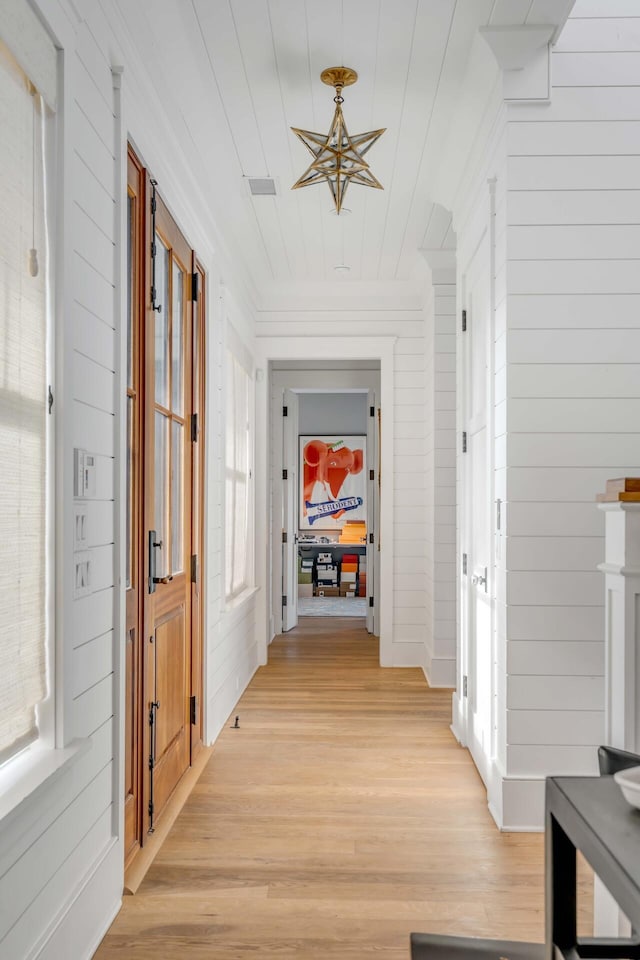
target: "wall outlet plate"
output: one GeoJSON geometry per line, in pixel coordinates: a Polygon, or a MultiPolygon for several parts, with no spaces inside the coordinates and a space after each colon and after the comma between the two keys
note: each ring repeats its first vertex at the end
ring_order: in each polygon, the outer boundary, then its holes
{"type": "Polygon", "coordinates": [[[79,551],[74,553],[74,598],[76,599],[87,595],[91,593],[92,566],[92,555],[91,551],[79,551]]]}

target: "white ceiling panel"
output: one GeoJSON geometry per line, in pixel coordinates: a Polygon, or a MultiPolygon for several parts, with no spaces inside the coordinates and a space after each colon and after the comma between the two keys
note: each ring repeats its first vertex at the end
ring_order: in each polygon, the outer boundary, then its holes
{"type": "Polygon", "coordinates": [[[453,244],[450,216],[432,203],[432,185],[474,38],[480,25],[529,23],[548,14],[550,3],[569,9],[572,0],[323,0],[154,0],[152,13],[144,0],[100,0],[105,10],[116,4],[174,129],[202,182],[202,195],[234,255],[242,258],[263,301],[285,302],[287,288],[296,304],[303,302],[306,288],[310,302],[324,302],[334,290],[351,303],[365,290],[364,303],[384,291],[385,301],[414,302],[416,280],[422,264],[419,247],[453,244]],[[309,165],[312,157],[289,128],[294,126],[326,134],[332,121],[334,90],[319,81],[323,68],[343,64],[357,70],[358,83],[344,89],[344,116],[351,135],[386,126],[387,130],[367,155],[372,171],[385,188],[379,191],[351,184],[344,204],[352,212],[336,217],[328,185],[322,184],[292,191],[291,186],[309,165]],[[250,197],[246,177],[273,177],[279,189],[275,197],[250,197]],[[338,277],[333,267],[348,264],[350,271],[338,277]]]}

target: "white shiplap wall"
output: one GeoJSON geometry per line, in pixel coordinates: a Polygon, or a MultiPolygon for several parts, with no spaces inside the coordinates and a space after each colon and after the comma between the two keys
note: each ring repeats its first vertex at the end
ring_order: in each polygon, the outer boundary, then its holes
{"type": "Polygon", "coordinates": [[[456,563],[455,553],[456,531],[456,482],[455,475],[456,437],[456,299],[455,266],[451,269],[441,269],[433,271],[434,307],[434,372],[432,385],[434,413],[434,474],[433,478],[434,544],[433,572],[434,584],[434,611],[432,631],[433,641],[431,662],[426,669],[432,685],[454,687],[456,680],[456,563]]]}
{"type": "Polygon", "coordinates": [[[256,642],[254,595],[243,596],[227,607],[225,601],[224,557],[225,513],[224,497],[225,485],[224,441],[225,413],[224,367],[227,347],[226,331],[231,323],[236,334],[228,338],[230,343],[241,341],[246,350],[247,357],[253,355],[253,328],[229,291],[214,277],[209,301],[209,316],[214,319],[209,344],[208,422],[209,470],[207,485],[208,509],[207,529],[209,570],[207,580],[206,737],[209,743],[217,737],[239,696],[249,682],[258,665],[256,642]]]}
{"type": "MultiPolygon", "coordinates": [[[[223,515],[221,492],[221,398],[224,322],[218,299],[222,253],[214,258],[211,243],[212,227],[205,208],[198,204],[197,182],[177,139],[168,133],[160,101],[148,85],[114,9],[107,19],[98,0],[86,0],[79,9],[64,0],[38,0],[39,10],[64,52],[64,118],[60,126],[62,159],[56,252],[60,270],[58,324],[60,360],[56,397],[58,439],[62,466],[57,496],[60,515],[57,686],[60,726],[65,742],[82,737],[90,747],[41,792],[40,798],[15,816],[0,837],[0,959],[83,960],[91,955],[119,905],[123,884],[123,852],[119,834],[121,794],[119,747],[122,718],[119,705],[121,636],[118,609],[120,540],[117,496],[121,441],[117,412],[121,318],[117,283],[121,236],[116,200],[121,193],[120,173],[128,133],[159,181],[162,193],[209,273],[209,454],[208,550],[206,671],[208,736],[214,738],[256,667],[252,600],[224,614],[220,612],[223,515]],[[92,594],[74,601],[72,593],[73,447],[84,448],[97,456],[97,491],[88,504],[92,575],[92,594]],[[124,120],[117,119],[111,66],[122,66],[124,120]]],[[[252,314],[237,302],[228,308],[250,351],[252,334],[252,314]]],[[[230,287],[234,269],[224,269],[230,287]]]]}
{"type": "Polygon", "coordinates": [[[0,957],[33,957],[46,941],[44,956],[55,958],[73,953],[66,927],[56,925],[69,909],[79,909],[78,955],[83,957],[115,910],[121,896],[122,848],[116,839],[117,810],[113,800],[118,779],[114,761],[118,727],[113,715],[117,702],[116,634],[118,561],[116,548],[115,471],[118,440],[116,433],[116,375],[118,356],[115,232],[116,222],[115,99],[110,65],[86,24],[69,17],[62,5],[48,4],[51,25],[67,43],[64,82],[64,188],[58,194],[57,216],[65,224],[65,269],[57,334],[63,354],[56,398],[61,465],[57,497],[61,512],[58,622],[57,683],[60,725],[64,739],[87,738],[91,747],[42,794],[43,812],[25,831],[28,814],[18,815],[12,824],[15,840],[0,862],[0,957]],[[88,503],[88,543],[92,556],[92,595],[74,601],[71,580],[73,543],[68,521],[71,516],[73,447],[83,448],[97,454],[97,490],[88,503]]]}
{"type": "Polygon", "coordinates": [[[553,100],[547,107],[511,106],[508,117],[507,288],[507,482],[508,500],[507,583],[507,768],[511,776],[538,778],[547,774],[592,772],[596,767],[596,746],[603,738],[604,584],[596,565],[604,558],[603,519],[593,501],[609,477],[637,474],[640,463],[640,80],[640,10],[619,1],[578,0],[552,54],[553,100]]]}
{"type": "MultiPolygon", "coordinates": [[[[400,666],[426,665],[426,644],[428,624],[428,598],[426,594],[426,546],[429,535],[429,515],[427,478],[428,452],[426,401],[427,377],[424,318],[414,336],[397,338],[394,354],[394,545],[394,618],[393,622],[394,664],[400,666]]],[[[390,414],[382,410],[383,430],[385,417],[390,414]]]]}
{"type": "Polygon", "coordinates": [[[426,477],[428,513],[428,528],[426,562],[427,629],[425,670],[430,685],[456,687],[456,473],[455,465],[456,429],[456,284],[455,251],[434,248],[422,250],[431,268],[431,297],[426,309],[430,318],[425,333],[426,374],[425,379],[427,426],[427,466],[426,477]]]}

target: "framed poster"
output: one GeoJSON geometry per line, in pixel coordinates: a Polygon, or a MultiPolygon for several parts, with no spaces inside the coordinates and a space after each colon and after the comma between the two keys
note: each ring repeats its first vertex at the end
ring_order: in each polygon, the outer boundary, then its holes
{"type": "Polygon", "coordinates": [[[300,436],[300,509],[299,530],[340,530],[348,519],[366,521],[366,436],[300,436]]]}

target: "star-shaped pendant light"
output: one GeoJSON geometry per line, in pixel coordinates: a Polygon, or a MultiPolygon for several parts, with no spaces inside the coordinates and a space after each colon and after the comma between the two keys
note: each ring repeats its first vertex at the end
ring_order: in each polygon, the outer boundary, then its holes
{"type": "Polygon", "coordinates": [[[357,73],[349,67],[331,67],[322,72],[321,79],[325,84],[335,87],[336,93],[334,100],[336,106],[330,130],[326,135],[295,128],[291,128],[313,156],[313,162],[292,187],[294,189],[326,181],[331,191],[337,214],[341,210],[347,187],[352,182],[378,189],[384,188],[371,172],[364,156],[384,132],[386,128],[355,135],[349,135],[342,112],[342,88],[357,82],[357,73]]]}

